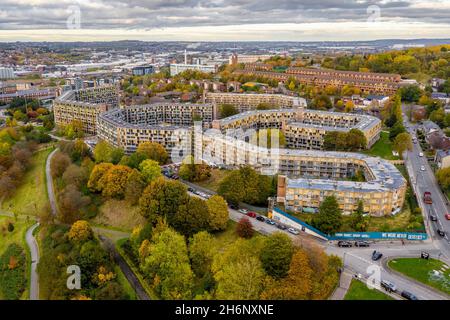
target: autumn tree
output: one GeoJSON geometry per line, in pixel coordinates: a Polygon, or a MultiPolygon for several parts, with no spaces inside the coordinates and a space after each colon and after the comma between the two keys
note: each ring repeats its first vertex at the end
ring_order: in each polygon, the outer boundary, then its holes
{"type": "Polygon", "coordinates": [[[185,159],[180,167],[178,174],[181,179],[192,182],[196,182],[203,181],[207,179],[211,176],[211,168],[207,164],[203,163],[194,163],[194,159],[191,155],[185,159]]]}
{"type": "Polygon", "coordinates": [[[139,205],[140,213],[151,222],[155,222],[158,216],[164,217],[171,221],[174,215],[178,210],[179,205],[185,202],[188,196],[186,187],[178,181],[167,180],[162,177],[158,177],[149,184],[144,190],[139,201],[139,205]]]}
{"type": "Polygon", "coordinates": [[[90,197],[86,196],[80,191],[79,191],[75,185],[71,184],[63,189],[58,196],[59,210],[59,219],[64,223],[72,223],[82,218],[82,210],[91,203],[90,197]]]}
{"type": "Polygon", "coordinates": [[[444,190],[450,190],[450,167],[446,167],[448,168],[442,168],[436,171],[436,177],[439,183],[444,190]]]}
{"type": "Polygon", "coordinates": [[[253,226],[249,219],[246,217],[242,217],[236,226],[236,233],[237,233],[239,237],[248,239],[252,237],[254,235],[254,231],[253,226]]]}
{"type": "Polygon", "coordinates": [[[218,190],[218,194],[224,198],[230,203],[236,205],[243,201],[245,192],[245,184],[239,172],[240,171],[233,171],[224,178],[220,183],[218,190]]]}
{"type": "Polygon", "coordinates": [[[312,288],[312,281],[313,271],[310,266],[308,256],[304,249],[297,249],[292,257],[287,276],[280,281],[274,281],[269,279],[265,289],[261,296],[262,299],[285,300],[303,300],[308,299],[312,288]]]}
{"type": "Polygon", "coordinates": [[[228,207],[226,201],[221,196],[217,195],[212,195],[206,202],[208,213],[208,218],[209,230],[214,231],[224,230],[227,226],[228,221],[229,217],[228,207]]]}
{"type": "Polygon", "coordinates": [[[73,184],[79,188],[86,184],[87,180],[88,180],[87,171],[86,169],[74,164],[70,164],[66,169],[63,175],[62,174],[62,179],[65,185],[72,184],[73,184]]]}
{"type": "Polygon", "coordinates": [[[129,173],[128,177],[127,182],[125,186],[125,191],[124,195],[126,201],[133,205],[137,204],[142,193],[146,185],[146,181],[142,175],[138,170],[134,169],[129,173]]]}
{"type": "Polygon", "coordinates": [[[61,177],[64,172],[71,162],[71,160],[67,154],[60,152],[56,152],[51,159],[50,167],[52,176],[54,178],[61,177]]]}
{"type": "Polygon", "coordinates": [[[90,175],[87,185],[89,189],[93,192],[101,192],[101,191],[103,187],[100,182],[103,177],[113,165],[114,164],[108,163],[100,163],[102,164],[95,165],[90,175]]]}
{"type": "Polygon", "coordinates": [[[263,267],[267,274],[277,279],[285,277],[287,275],[294,251],[293,245],[291,239],[285,233],[277,232],[272,234],[265,239],[265,244],[261,252],[261,256],[260,257],[263,267]]]}
{"type": "Polygon", "coordinates": [[[324,199],[320,205],[318,214],[313,217],[312,222],[313,226],[317,228],[326,234],[330,234],[331,235],[337,232],[340,228],[342,224],[342,215],[340,207],[339,209],[339,204],[335,196],[329,196],[324,199]]]}
{"type": "Polygon", "coordinates": [[[83,242],[88,240],[92,238],[93,236],[93,232],[88,222],[84,220],[79,220],[75,222],[74,222],[69,231],[68,236],[71,241],[79,242],[83,242]]]}
{"type": "Polygon", "coordinates": [[[125,190],[128,180],[128,178],[132,171],[132,169],[126,166],[118,165],[114,165],[109,168],[109,170],[100,178],[99,183],[101,186],[102,195],[108,197],[122,199],[125,195],[125,190]]]}
{"type": "Polygon", "coordinates": [[[137,153],[143,154],[148,158],[146,159],[151,159],[158,162],[161,165],[166,163],[169,157],[166,150],[165,149],[161,144],[154,142],[142,142],[144,143],[140,143],[137,149],[137,153]]]}

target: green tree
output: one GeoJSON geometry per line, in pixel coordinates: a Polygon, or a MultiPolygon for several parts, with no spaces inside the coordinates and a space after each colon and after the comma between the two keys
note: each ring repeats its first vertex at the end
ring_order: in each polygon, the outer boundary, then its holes
{"type": "Polygon", "coordinates": [[[313,226],[317,228],[323,232],[331,235],[335,233],[339,230],[342,225],[342,214],[337,200],[335,196],[329,196],[324,199],[320,205],[318,214],[314,215],[312,222],[313,226]]]}
{"type": "Polygon", "coordinates": [[[205,231],[202,231],[195,234],[189,241],[189,256],[191,261],[192,269],[196,275],[201,278],[211,271],[211,267],[213,259],[217,249],[215,245],[215,240],[212,235],[205,231]]]}
{"type": "Polygon", "coordinates": [[[173,218],[168,222],[179,232],[184,235],[189,237],[198,232],[208,229],[209,225],[209,221],[208,208],[204,200],[196,197],[188,197],[186,201],[178,206],[178,210],[173,218]]]}
{"type": "Polygon", "coordinates": [[[188,252],[186,242],[183,236],[168,228],[157,235],[154,240],[154,243],[150,244],[148,255],[141,255],[141,268],[146,276],[151,282],[153,286],[162,299],[171,299],[175,300],[192,298],[193,278],[193,273],[190,266],[188,252]]]}
{"type": "Polygon", "coordinates": [[[222,104],[221,106],[220,104],[219,110],[221,118],[225,118],[229,117],[238,113],[238,111],[234,105],[230,104],[222,104]]]}
{"type": "Polygon", "coordinates": [[[258,299],[263,287],[264,273],[258,256],[259,252],[253,241],[239,239],[231,245],[221,254],[215,255],[212,266],[212,271],[217,284],[216,287],[215,298],[222,300],[245,300],[258,299]]]}
{"type": "Polygon", "coordinates": [[[393,149],[397,152],[399,153],[400,157],[402,157],[404,152],[407,150],[411,151],[413,147],[411,139],[411,136],[406,132],[402,132],[395,137],[393,144],[393,149]]]}
{"type": "Polygon", "coordinates": [[[353,212],[351,216],[351,220],[350,224],[352,228],[356,231],[363,232],[367,230],[368,226],[368,221],[369,220],[364,217],[364,205],[362,200],[359,200],[357,209],[353,212]]]}
{"type": "Polygon", "coordinates": [[[436,175],[436,177],[439,183],[444,190],[450,190],[450,167],[446,167],[448,168],[444,168],[437,170],[436,175]]]}
{"type": "Polygon", "coordinates": [[[287,275],[294,251],[293,245],[291,239],[285,233],[277,232],[269,236],[265,240],[264,247],[262,248],[260,257],[263,267],[267,274],[277,279],[285,277],[287,275]]]}
{"type": "Polygon", "coordinates": [[[399,121],[390,129],[389,134],[389,139],[392,141],[394,141],[398,134],[402,133],[406,132],[406,130],[402,123],[399,121]]]}
{"type": "Polygon", "coordinates": [[[239,171],[232,171],[229,175],[224,178],[219,185],[218,194],[220,195],[229,203],[236,205],[243,201],[245,193],[246,186],[243,180],[239,171]]]}
{"type": "Polygon", "coordinates": [[[226,202],[224,198],[218,195],[214,195],[207,200],[206,199],[206,203],[208,210],[208,216],[209,228],[211,231],[215,231],[224,230],[227,226],[228,221],[229,217],[228,207],[226,202]]]}
{"type": "Polygon", "coordinates": [[[422,92],[420,88],[416,85],[410,85],[403,87],[400,89],[400,93],[402,101],[411,102],[417,102],[420,98],[422,94],[422,92]]]}
{"type": "Polygon", "coordinates": [[[162,176],[161,171],[161,169],[159,165],[156,161],[150,159],[146,159],[139,164],[139,168],[142,174],[142,175],[146,181],[148,183],[152,181],[156,178],[162,176]]]}

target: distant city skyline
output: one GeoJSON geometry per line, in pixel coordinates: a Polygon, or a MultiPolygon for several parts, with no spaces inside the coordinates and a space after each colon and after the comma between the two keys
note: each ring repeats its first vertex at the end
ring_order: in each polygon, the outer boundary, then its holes
{"type": "Polygon", "coordinates": [[[443,0],[420,1],[416,0],[313,0],[295,1],[281,0],[277,1],[259,0],[153,0],[149,1],[139,0],[89,0],[63,0],[55,2],[48,0],[1,0],[0,17],[0,41],[95,41],[126,40],[173,41],[274,41],[337,41],[390,39],[443,38],[450,34],[450,2],[443,0]]]}

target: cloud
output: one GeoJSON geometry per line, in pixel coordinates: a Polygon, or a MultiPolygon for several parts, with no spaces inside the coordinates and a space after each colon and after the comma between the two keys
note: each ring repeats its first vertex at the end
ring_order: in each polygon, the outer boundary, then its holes
{"type": "MultiPolygon", "coordinates": [[[[67,9],[75,5],[80,8],[81,29],[96,30],[109,30],[113,33],[131,32],[141,30],[173,29],[198,27],[196,28],[220,27],[224,30],[230,26],[273,24],[311,24],[324,23],[329,25],[331,31],[340,25],[351,22],[365,22],[371,17],[366,8],[375,5],[380,8],[378,21],[388,24],[397,24],[406,28],[412,24],[422,24],[433,27],[436,37],[445,37],[445,33],[439,34],[439,24],[444,30],[450,23],[450,6],[447,0],[418,1],[414,0],[273,0],[108,0],[0,0],[0,29],[4,31],[9,30],[33,30],[37,33],[41,30],[55,29],[63,33],[67,26],[67,20],[73,12],[67,9]]],[[[185,40],[189,40],[188,33],[185,40]]]]}

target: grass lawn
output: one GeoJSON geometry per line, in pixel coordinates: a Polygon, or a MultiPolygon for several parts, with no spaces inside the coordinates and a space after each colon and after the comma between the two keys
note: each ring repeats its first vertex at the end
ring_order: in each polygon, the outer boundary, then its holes
{"type": "Polygon", "coordinates": [[[343,300],[395,300],[387,295],[381,292],[376,289],[369,289],[366,284],[358,280],[352,279],[350,286],[343,300]]]}
{"type": "Polygon", "coordinates": [[[429,259],[429,260],[417,258],[398,258],[388,262],[388,266],[394,270],[402,273],[407,276],[446,293],[450,295],[450,268],[442,261],[435,259],[429,259]],[[435,275],[433,270],[440,271],[438,270],[444,271],[438,275],[435,275]],[[444,266],[447,266],[446,270],[444,266]]]}
{"type": "Polygon", "coordinates": [[[204,181],[194,183],[204,188],[217,192],[219,185],[223,178],[225,178],[231,171],[232,170],[218,169],[212,169],[211,172],[211,177],[204,181]]]}
{"type": "Polygon", "coordinates": [[[116,264],[115,268],[115,272],[117,276],[117,280],[118,282],[122,287],[124,291],[128,296],[130,300],[138,300],[136,293],[119,267],[116,264]]]}
{"type": "Polygon", "coordinates": [[[139,214],[137,206],[130,206],[126,201],[120,200],[111,199],[104,202],[101,206],[97,215],[93,220],[94,224],[105,226],[110,226],[117,229],[131,232],[134,227],[140,224],[145,224],[145,218],[139,214]]]}
{"type": "Polygon", "coordinates": [[[392,153],[392,144],[390,140],[389,139],[389,133],[387,132],[382,131],[380,134],[380,139],[372,146],[370,150],[367,150],[362,153],[373,156],[378,156],[385,159],[390,160],[398,160],[399,158],[398,156],[394,156],[392,153]]]}
{"type": "MultiPolygon", "coordinates": [[[[16,222],[14,218],[5,217],[0,215],[0,257],[4,254],[10,245],[16,244],[22,248],[26,252],[25,257],[25,261],[26,265],[18,266],[26,269],[22,279],[20,276],[22,282],[25,277],[25,281],[28,285],[29,271],[29,259],[28,248],[25,241],[25,231],[35,222],[19,218],[16,222]],[[14,230],[10,233],[7,229],[8,222],[12,222],[14,226],[14,230]]],[[[21,299],[27,299],[28,293],[28,286],[26,286],[24,291],[21,296],[21,299]]],[[[4,299],[2,292],[2,288],[0,286],[0,300],[4,299]]],[[[2,275],[2,271],[0,271],[0,278],[2,275]]]]}
{"type": "Polygon", "coordinates": [[[2,203],[2,207],[4,210],[11,211],[19,215],[37,215],[44,210],[48,204],[48,198],[46,186],[45,166],[46,160],[53,148],[47,148],[49,149],[42,150],[35,153],[32,158],[31,166],[26,173],[21,184],[11,198],[7,199],[2,203]]]}

